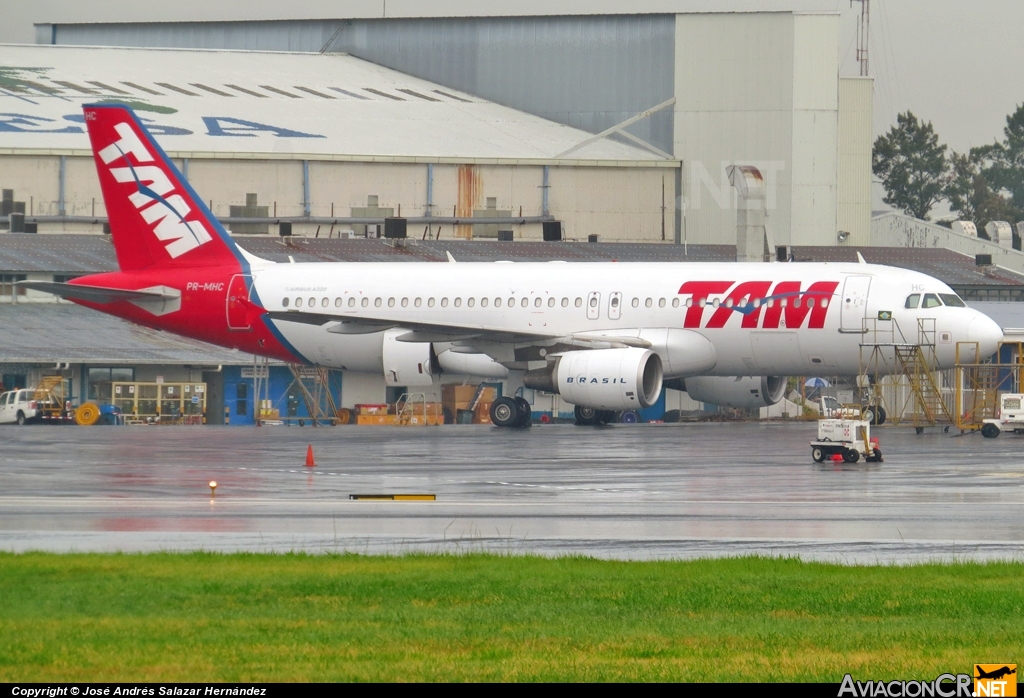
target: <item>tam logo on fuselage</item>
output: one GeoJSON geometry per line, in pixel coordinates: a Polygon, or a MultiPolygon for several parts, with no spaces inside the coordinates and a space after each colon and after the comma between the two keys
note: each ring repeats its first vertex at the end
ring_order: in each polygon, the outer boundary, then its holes
{"type": "MultiPolygon", "coordinates": [[[[132,165],[127,156],[131,153],[137,163],[154,163],[154,158],[129,123],[121,122],[114,126],[120,138],[97,153],[105,164],[109,165],[122,158],[127,167],[110,167],[109,171],[118,183],[134,182],[137,186],[137,191],[128,197],[159,240],[166,242],[165,249],[173,259],[210,241],[212,236],[200,220],[184,220],[192,210],[181,195],[172,193],[175,188],[165,170],[157,164],[132,165]]],[[[86,111],[86,120],[91,114],[86,111]]]]}
{"type": "Polygon", "coordinates": [[[800,281],[782,281],[774,284],[770,281],[747,281],[738,283],[731,281],[692,281],[683,283],[677,293],[690,296],[684,322],[684,328],[723,328],[736,313],[742,316],[740,327],[750,329],[801,328],[805,322],[808,329],[822,329],[835,291],[839,284],[833,281],[814,282],[804,291],[800,281]],[[706,310],[713,311],[705,316],[706,310]]]}

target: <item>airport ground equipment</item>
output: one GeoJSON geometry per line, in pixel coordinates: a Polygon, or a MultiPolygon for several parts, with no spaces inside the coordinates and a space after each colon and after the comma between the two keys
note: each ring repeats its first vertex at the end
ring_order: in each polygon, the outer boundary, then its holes
{"type": "Polygon", "coordinates": [[[17,389],[0,394],[0,424],[6,423],[22,425],[38,419],[39,412],[37,403],[33,397],[33,391],[25,389],[17,389]]]}
{"type": "Polygon", "coordinates": [[[36,402],[38,410],[38,417],[42,422],[59,423],[66,423],[68,419],[68,401],[70,394],[70,381],[67,377],[59,376],[44,376],[36,386],[32,399],[36,402]]]}
{"type": "Polygon", "coordinates": [[[976,358],[979,352],[975,342],[958,342],[957,347],[957,362],[955,372],[955,402],[956,426],[963,431],[982,430],[985,436],[994,437],[1004,428],[999,425],[1004,414],[1017,413],[1018,407],[1008,409],[1002,405],[1003,397],[1024,393],[1024,388],[1021,384],[1024,366],[1024,341],[1003,341],[994,356],[982,362],[977,362],[976,358]]]}
{"type": "Polygon", "coordinates": [[[818,429],[817,440],[811,442],[812,459],[820,463],[837,455],[849,463],[856,463],[862,456],[868,462],[882,462],[882,455],[877,438],[870,437],[870,421],[858,419],[823,419],[818,421],[818,429]]]}
{"type": "Polygon", "coordinates": [[[991,438],[998,437],[1001,432],[1009,430],[1015,433],[1024,433],[1024,394],[1018,393],[1006,393],[1001,396],[998,414],[996,418],[985,419],[982,424],[981,432],[984,437],[991,438]]]}

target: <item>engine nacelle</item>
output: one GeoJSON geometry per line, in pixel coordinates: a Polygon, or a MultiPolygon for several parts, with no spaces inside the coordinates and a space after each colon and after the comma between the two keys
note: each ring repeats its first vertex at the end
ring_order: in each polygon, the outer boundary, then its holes
{"type": "Polygon", "coordinates": [[[382,351],[382,363],[386,386],[426,387],[431,385],[433,381],[432,349],[430,343],[418,342],[403,342],[396,340],[399,336],[406,334],[406,330],[395,329],[384,332],[382,351]]]}
{"type": "Polygon", "coordinates": [[[572,404],[606,410],[638,409],[648,407],[657,402],[662,389],[663,371],[662,362],[658,354],[650,350],[637,348],[570,351],[559,356],[554,364],[542,369],[527,372],[525,378],[526,387],[557,393],[572,404]]]}
{"type": "Polygon", "coordinates": [[[776,404],[783,398],[787,384],[787,378],[779,376],[728,377],[706,376],[685,378],[685,391],[695,400],[721,406],[740,408],[758,408],[776,404]]]}
{"type": "Polygon", "coordinates": [[[476,377],[499,379],[504,379],[508,377],[509,373],[507,368],[493,360],[490,356],[483,354],[469,354],[447,350],[437,353],[437,364],[443,372],[476,377]]]}

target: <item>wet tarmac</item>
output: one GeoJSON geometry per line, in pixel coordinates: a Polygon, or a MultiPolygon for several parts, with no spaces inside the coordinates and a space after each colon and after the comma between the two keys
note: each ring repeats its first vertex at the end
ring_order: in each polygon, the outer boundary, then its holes
{"type": "Polygon", "coordinates": [[[877,428],[885,463],[815,464],[809,455],[814,423],[766,424],[747,423],[584,427],[548,425],[515,432],[486,426],[289,428],[281,427],[0,427],[0,550],[133,551],[170,550],[356,552],[371,553],[495,551],[631,559],[689,558],[757,553],[853,563],[904,563],[934,560],[1024,559],[1024,436],[1005,434],[996,439],[931,429],[918,436],[912,428],[877,428]],[[437,501],[352,501],[350,494],[431,493],[437,501]],[[317,467],[303,467],[308,443],[313,445],[317,467]],[[213,499],[207,485],[212,479],[219,484],[213,499]]]}

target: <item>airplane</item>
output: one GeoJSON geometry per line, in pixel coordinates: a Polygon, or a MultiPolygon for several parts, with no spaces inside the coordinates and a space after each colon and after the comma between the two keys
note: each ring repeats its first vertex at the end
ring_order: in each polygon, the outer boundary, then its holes
{"type": "MultiPolygon", "coordinates": [[[[944,282],[914,271],[862,263],[461,263],[449,257],[449,263],[275,263],[250,254],[234,241],[128,106],[96,103],[83,108],[120,270],[77,278],[66,283],[27,281],[21,284],[142,325],[282,361],[379,374],[389,386],[428,387],[439,373],[506,380],[514,396],[522,386],[555,393],[574,406],[578,424],[609,422],[614,412],[651,407],[665,387],[684,389],[696,400],[727,406],[760,407],[780,401],[790,375],[859,375],[864,338],[870,326],[931,329],[938,370],[954,366],[957,343],[976,342],[978,362],[994,353],[1004,333],[994,321],[967,306],[944,282]]],[[[504,395],[491,404],[492,423],[505,428],[529,425],[532,408],[522,397],[504,395]]]]}

